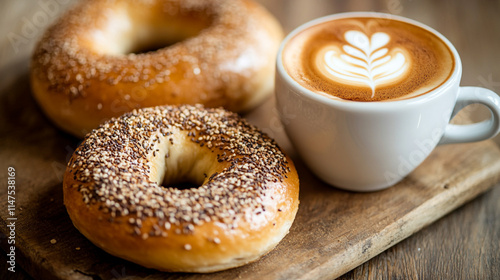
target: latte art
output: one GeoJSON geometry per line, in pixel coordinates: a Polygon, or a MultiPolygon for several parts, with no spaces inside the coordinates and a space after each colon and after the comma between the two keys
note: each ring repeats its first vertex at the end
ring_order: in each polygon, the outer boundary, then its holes
{"type": "Polygon", "coordinates": [[[455,63],[451,51],[439,37],[424,28],[396,19],[369,17],[351,17],[330,20],[305,28],[286,41],[281,58],[284,67],[289,76],[302,86],[316,93],[334,98],[356,101],[374,101],[395,100],[411,98],[424,94],[440,86],[450,77],[455,63]]]}
{"type": "Polygon", "coordinates": [[[405,56],[403,52],[396,48],[389,52],[389,48],[384,48],[390,40],[390,36],[383,32],[374,33],[370,38],[362,32],[354,30],[346,32],[344,36],[348,44],[343,45],[341,49],[335,46],[328,46],[319,52],[316,61],[318,69],[324,69],[324,74],[329,78],[343,83],[355,85],[367,86],[371,89],[372,93],[371,97],[374,97],[376,87],[396,82],[405,76],[409,69],[410,58],[405,56]]]}

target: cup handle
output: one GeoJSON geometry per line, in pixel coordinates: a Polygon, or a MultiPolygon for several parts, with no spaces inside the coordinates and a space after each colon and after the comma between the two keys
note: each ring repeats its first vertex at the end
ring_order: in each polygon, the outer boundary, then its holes
{"type": "Polygon", "coordinates": [[[491,114],[490,119],[480,122],[472,124],[462,125],[448,124],[445,129],[444,133],[438,145],[443,144],[462,143],[479,141],[488,139],[496,135],[500,130],[500,97],[492,91],[484,88],[476,87],[460,87],[456,104],[451,116],[450,120],[462,109],[466,106],[475,103],[483,104],[488,108],[491,114]]]}

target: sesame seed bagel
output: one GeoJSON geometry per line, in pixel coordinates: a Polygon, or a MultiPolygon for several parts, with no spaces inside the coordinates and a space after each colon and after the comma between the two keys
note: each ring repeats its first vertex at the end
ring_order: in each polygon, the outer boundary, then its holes
{"type": "Polygon", "coordinates": [[[93,243],[109,253],[147,267],[165,271],[190,272],[212,272],[240,266],[256,260],[274,248],[289,231],[298,209],[299,179],[293,163],[277,145],[274,141],[234,113],[221,109],[204,108],[200,105],[184,105],[180,106],[164,106],[135,110],[120,117],[111,119],[86,136],[69,161],[63,182],[64,200],[68,213],[76,228],[93,243]],[[185,182],[190,182],[192,187],[185,187],[185,182]]]}
{"type": "Polygon", "coordinates": [[[58,126],[74,135],[82,137],[105,120],[139,108],[165,105],[201,103],[208,107],[222,107],[237,112],[249,111],[271,94],[274,84],[274,61],[280,41],[283,37],[282,30],[277,20],[262,7],[250,0],[85,0],[64,15],[46,32],[37,46],[32,57],[30,79],[34,96],[46,114],[58,126]]]}

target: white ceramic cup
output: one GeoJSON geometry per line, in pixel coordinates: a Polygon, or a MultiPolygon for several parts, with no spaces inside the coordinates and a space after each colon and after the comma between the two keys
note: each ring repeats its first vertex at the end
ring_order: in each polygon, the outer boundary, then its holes
{"type": "Polygon", "coordinates": [[[407,18],[379,13],[369,12],[365,13],[347,13],[328,16],[311,21],[292,31],[283,41],[277,57],[276,86],[277,109],[287,134],[300,156],[314,173],[324,181],[338,188],[355,191],[373,191],[386,188],[395,184],[411,172],[429,155],[436,145],[480,141],[494,136],[500,131],[500,99],[497,94],[487,89],[476,87],[459,87],[462,70],[460,58],[455,48],[446,38],[432,28],[407,18]],[[288,41],[300,31],[318,23],[351,16],[361,16],[390,18],[406,22],[431,31],[447,44],[454,56],[455,64],[452,75],[439,87],[423,95],[408,99],[379,102],[369,102],[343,101],[313,92],[303,87],[286,72],[283,64],[282,52],[288,41]],[[464,107],[473,103],[484,104],[491,111],[491,119],[474,124],[460,125],[449,124],[450,120],[464,107]]]}

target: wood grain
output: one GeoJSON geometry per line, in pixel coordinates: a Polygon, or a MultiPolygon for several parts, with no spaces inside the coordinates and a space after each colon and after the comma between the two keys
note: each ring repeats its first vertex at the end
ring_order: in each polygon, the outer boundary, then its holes
{"type": "MultiPolygon", "coordinates": [[[[16,168],[17,200],[16,244],[19,256],[18,263],[31,275],[47,279],[61,279],[114,278],[116,274],[130,279],[137,276],[153,279],[233,279],[238,276],[247,279],[329,279],[337,277],[358,266],[491,187],[500,177],[500,149],[491,141],[471,144],[442,146],[436,149],[420,167],[395,187],[375,193],[356,193],[341,191],[324,184],[314,177],[294,154],[291,146],[283,142],[284,137],[279,126],[273,126],[276,117],[272,99],[247,116],[249,120],[275,136],[294,158],[301,178],[301,203],[298,215],[290,233],[277,248],[258,262],[236,269],[208,275],[168,274],[146,269],[111,256],[91,244],[73,227],[66,213],[62,200],[61,180],[65,162],[78,143],[78,140],[56,129],[42,114],[31,97],[26,75],[22,75],[8,89],[1,91],[0,100],[3,117],[0,123],[0,132],[5,136],[0,139],[0,158],[6,159],[1,165],[0,170],[6,170],[8,165],[16,168]],[[7,117],[13,114],[18,115],[14,120],[7,117]]],[[[6,187],[0,190],[0,209],[7,209],[6,187]]],[[[5,234],[7,213],[0,214],[1,231],[5,234]]],[[[6,181],[6,173],[0,175],[0,181],[6,181]]]]}
{"type": "MultiPolygon", "coordinates": [[[[13,32],[20,35],[26,25],[24,19],[32,20],[34,15],[41,10],[41,1],[8,1],[0,3],[0,15],[2,19],[0,43],[0,171],[11,165],[16,166],[19,191],[18,264],[35,278],[88,279],[133,279],[248,278],[262,276],[266,279],[279,278],[333,278],[345,272],[339,279],[500,279],[500,187],[498,183],[487,192],[431,225],[426,225],[490,187],[498,180],[498,149],[489,141],[480,143],[439,147],[429,160],[396,188],[371,195],[343,192],[329,187],[318,181],[298,159],[279,124],[271,100],[247,117],[273,136],[295,158],[302,181],[301,210],[290,234],[277,248],[258,263],[222,273],[206,275],[160,274],[117,259],[102,252],[87,241],[73,228],[64,211],[60,189],[62,172],[67,158],[79,141],[55,129],[41,113],[31,98],[26,75],[28,64],[27,59],[37,35],[20,45],[17,52],[3,34],[13,32]],[[342,249],[360,256],[353,259],[341,254],[342,249]],[[370,238],[371,246],[367,237],[375,231],[383,232],[370,238]],[[377,253],[384,251],[364,264],[360,264],[377,253]],[[396,230],[389,238],[384,232],[396,230]],[[344,265],[344,270],[333,272],[337,267],[344,265]],[[412,234],[412,236],[397,244],[398,240],[412,234]],[[363,229],[356,233],[350,227],[363,229]],[[50,239],[56,239],[57,243],[51,244],[50,239]],[[419,227],[426,227],[415,234],[419,227]],[[400,215],[397,221],[393,215],[400,215]]],[[[498,92],[500,88],[500,56],[494,55],[500,48],[500,1],[477,1],[388,0],[372,1],[274,0],[261,2],[278,17],[287,31],[310,19],[331,13],[360,10],[388,12],[416,19],[434,27],[452,41],[461,55],[464,67],[463,84],[487,87],[498,92]]],[[[0,266],[0,279],[23,279],[28,276],[19,271],[14,275],[7,273],[3,259],[0,266]]],[[[5,173],[0,173],[0,210],[5,207],[5,173]]],[[[486,112],[479,107],[471,107],[466,112],[475,120],[483,118],[486,112]]],[[[58,7],[60,12],[72,4],[68,1],[58,1],[65,4],[58,7]]],[[[4,249],[7,241],[4,235],[0,235],[0,243],[4,249]]],[[[41,32],[45,25],[35,27],[41,32]]],[[[500,144],[498,135],[494,140],[500,144]]]]}

